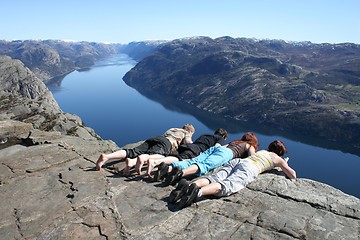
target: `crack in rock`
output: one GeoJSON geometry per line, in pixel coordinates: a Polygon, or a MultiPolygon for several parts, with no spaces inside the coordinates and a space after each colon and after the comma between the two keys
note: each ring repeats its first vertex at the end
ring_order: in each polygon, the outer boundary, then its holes
{"type": "Polygon", "coordinates": [[[17,230],[21,236],[22,237],[24,236],[21,229],[21,221],[18,209],[16,208],[15,207],[13,211],[14,213],[15,223],[17,227],[17,230]]]}
{"type": "Polygon", "coordinates": [[[88,227],[93,228],[97,228],[99,233],[99,235],[104,237],[108,240],[109,238],[108,236],[103,233],[102,234],[101,227],[99,224],[91,224],[84,222],[82,222],[82,224],[88,227]]]}

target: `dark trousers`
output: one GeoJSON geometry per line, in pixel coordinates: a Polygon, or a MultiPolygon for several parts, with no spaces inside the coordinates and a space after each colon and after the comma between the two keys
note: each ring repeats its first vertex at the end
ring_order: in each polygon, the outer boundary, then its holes
{"type": "Polygon", "coordinates": [[[166,156],[170,154],[172,147],[172,146],[169,140],[165,137],[161,136],[157,136],[146,140],[145,142],[134,148],[130,149],[123,149],[127,152],[127,157],[132,158],[134,158],[142,154],[160,154],[166,156]]]}
{"type": "Polygon", "coordinates": [[[197,145],[193,144],[187,144],[183,145],[180,145],[176,152],[172,153],[171,155],[176,157],[181,161],[185,159],[191,159],[199,155],[201,152],[200,148],[197,145]]]}

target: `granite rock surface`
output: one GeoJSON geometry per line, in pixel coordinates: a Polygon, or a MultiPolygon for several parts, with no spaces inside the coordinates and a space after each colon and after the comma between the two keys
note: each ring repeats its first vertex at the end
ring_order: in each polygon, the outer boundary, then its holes
{"type": "Polygon", "coordinates": [[[114,142],[66,135],[55,132],[47,132],[29,128],[31,136],[27,134],[28,125],[24,123],[1,121],[1,127],[5,124],[19,130],[17,137],[26,139],[34,145],[15,144],[0,150],[0,188],[1,209],[0,234],[2,239],[193,239],[360,239],[360,200],[324,184],[307,179],[298,179],[294,182],[285,178],[281,172],[275,171],[263,174],[245,189],[229,197],[215,199],[201,199],[198,203],[180,211],[177,206],[168,202],[169,193],[174,187],[151,181],[144,177],[135,175],[127,178],[120,174],[125,162],[119,161],[108,162],[100,172],[95,170],[95,163],[100,153],[113,151],[118,149],[114,142]]]}

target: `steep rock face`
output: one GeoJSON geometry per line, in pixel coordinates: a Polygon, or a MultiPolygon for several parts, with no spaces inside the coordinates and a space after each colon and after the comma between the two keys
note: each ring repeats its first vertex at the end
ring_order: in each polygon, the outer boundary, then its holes
{"type": "Polygon", "coordinates": [[[342,139],[358,147],[360,146],[360,94],[359,90],[360,82],[360,46],[353,44],[333,44],[289,43],[274,40],[264,41],[258,41],[251,39],[235,39],[228,37],[214,39],[202,37],[196,38],[175,40],[160,46],[153,54],[139,62],[135,67],[124,76],[124,81],[146,95],[156,95],[157,93],[177,101],[180,105],[184,103],[209,112],[244,122],[255,122],[291,132],[300,132],[320,138],[331,140],[342,139]]]}
{"type": "MultiPolygon", "coordinates": [[[[75,115],[62,112],[52,95],[43,82],[38,79],[29,69],[25,67],[23,63],[18,60],[14,60],[7,56],[0,56],[0,120],[15,120],[31,124],[32,128],[50,131],[56,131],[71,135],[80,136],[87,139],[96,138],[101,139],[92,129],[85,127],[80,118],[75,115]]],[[[15,134],[8,132],[0,132],[0,137],[9,144],[17,142],[15,134]]]]}
{"type": "Polygon", "coordinates": [[[26,68],[22,62],[18,60],[13,60],[9,57],[5,56],[0,56],[0,69],[1,73],[0,78],[1,90],[5,92],[21,96],[26,98],[35,100],[40,99],[48,103],[53,104],[54,108],[59,108],[55,100],[52,95],[48,90],[44,83],[39,80],[28,68],[26,68]]]}

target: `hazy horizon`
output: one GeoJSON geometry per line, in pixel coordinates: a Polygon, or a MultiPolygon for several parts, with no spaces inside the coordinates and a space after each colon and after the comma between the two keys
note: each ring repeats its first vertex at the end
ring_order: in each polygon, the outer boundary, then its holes
{"type": "MultiPolygon", "coordinates": [[[[179,39],[183,39],[201,37],[210,37],[208,36],[193,36],[189,37],[185,37],[174,39],[165,40],[161,39],[148,40],[130,41],[125,43],[115,42],[104,42],[90,41],[84,40],[78,41],[74,40],[54,39],[14,39],[10,40],[6,39],[0,39],[1,40],[10,42],[13,41],[48,41],[46,40],[55,41],[72,42],[76,43],[83,42],[91,42],[107,44],[124,44],[122,45],[128,44],[134,42],[154,42],[159,41],[163,42],[167,41],[171,41],[179,39]]],[[[238,38],[244,38],[257,40],[261,41],[262,40],[275,40],[284,41],[288,43],[295,42],[293,43],[310,42],[314,44],[347,44],[345,43],[355,44],[359,45],[360,43],[348,42],[328,43],[330,42],[317,43],[309,41],[303,40],[305,41],[295,41],[280,39],[276,39],[262,38],[264,39],[256,38],[242,37],[222,36],[218,36],[220,37],[212,38],[213,39],[224,37],[231,37],[235,39],[238,38]]]]}

